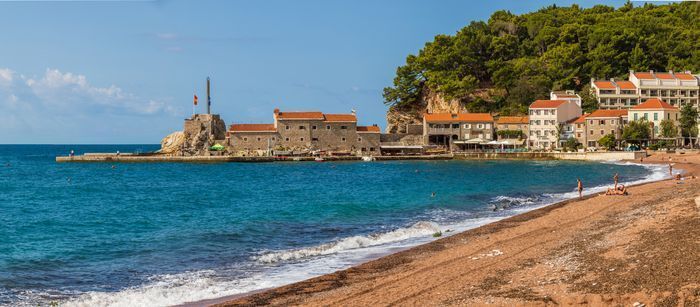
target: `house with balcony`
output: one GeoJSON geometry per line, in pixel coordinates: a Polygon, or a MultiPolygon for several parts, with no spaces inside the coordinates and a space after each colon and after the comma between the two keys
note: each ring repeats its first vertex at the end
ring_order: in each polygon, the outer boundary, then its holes
{"type": "Polygon", "coordinates": [[[661,138],[661,130],[660,125],[662,120],[670,120],[674,123],[676,127],[679,127],[680,112],[679,108],[669,104],[662,100],[657,98],[652,98],[647,100],[643,103],[630,109],[628,114],[629,120],[634,121],[645,119],[649,122],[652,130],[652,138],[661,138]]]}
{"type": "MultiPolygon", "coordinates": [[[[557,148],[561,147],[561,142],[566,141],[565,139],[561,139],[560,135],[566,127],[568,123],[582,115],[582,109],[576,102],[569,100],[537,100],[529,106],[529,127],[528,147],[532,149],[540,149],[544,150],[557,148]]],[[[572,129],[571,134],[575,132],[572,129]]]]}
{"type": "Polygon", "coordinates": [[[494,139],[494,119],[489,113],[426,113],[423,117],[423,129],[424,144],[443,148],[450,151],[465,151],[471,149],[477,149],[494,139]]]}
{"type": "Polygon", "coordinates": [[[693,75],[690,71],[680,72],[656,72],[652,71],[644,72],[637,72],[630,70],[628,80],[617,80],[613,79],[605,80],[601,80],[591,79],[591,91],[596,96],[600,109],[629,109],[650,98],[657,98],[679,108],[686,104],[689,104],[699,108],[699,94],[700,88],[698,76],[693,75]]]}

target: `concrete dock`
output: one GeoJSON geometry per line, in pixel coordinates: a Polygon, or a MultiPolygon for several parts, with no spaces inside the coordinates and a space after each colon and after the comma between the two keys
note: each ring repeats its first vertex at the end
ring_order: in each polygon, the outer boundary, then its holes
{"type": "MultiPolygon", "coordinates": [[[[454,159],[465,160],[573,160],[604,161],[637,160],[647,154],[642,151],[636,152],[520,152],[516,153],[502,152],[479,152],[436,155],[377,156],[374,157],[376,161],[407,160],[450,160],[454,159]]],[[[314,157],[305,156],[301,157],[287,156],[283,157],[267,156],[262,157],[254,156],[179,156],[148,154],[131,154],[127,153],[118,155],[109,153],[98,154],[93,153],[84,155],[70,156],[56,156],[56,162],[131,162],[135,163],[142,162],[204,163],[243,162],[284,162],[315,161],[314,157]]],[[[323,157],[324,161],[361,161],[363,157],[355,156],[332,156],[323,157]]]]}

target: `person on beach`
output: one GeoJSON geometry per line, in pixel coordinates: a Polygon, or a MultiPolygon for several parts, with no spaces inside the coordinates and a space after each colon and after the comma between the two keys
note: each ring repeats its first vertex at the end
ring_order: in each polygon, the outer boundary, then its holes
{"type": "Polygon", "coordinates": [[[619,176],[618,173],[615,173],[613,177],[614,183],[614,188],[617,189],[618,184],[619,180],[619,176]]]}
{"type": "Polygon", "coordinates": [[[669,173],[672,177],[673,173],[673,167],[671,163],[669,161],[669,166],[668,164],[669,169],[669,173]]]}
{"type": "Polygon", "coordinates": [[[583,198],[582,197],[582,194],[583,186],[581,181],[580,178],[577,178],[577,188],[579,195],[579,199],[583,198]]]}
{"type": "Polygon", "coordinates": [[[74,155],[74,150],[71,149],[70,152],[70,157],[73,157],[74,155]]]}
{"type": "Polygon", "coordinates": [[[628,195],[626,187],[624,185],[620,185],[620,186],[613,189],[608,188],[605,194],[606,195],[628,195]]]}

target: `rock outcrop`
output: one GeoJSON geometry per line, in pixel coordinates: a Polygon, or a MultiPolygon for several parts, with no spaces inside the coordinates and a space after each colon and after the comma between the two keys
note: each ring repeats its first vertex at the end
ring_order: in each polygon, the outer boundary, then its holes
{"type": "Polygon", "coordinates": [[[209,148],[217,143],[224,145],[226,133],[226,126],[224,121],[216,114],[195,114],[190,118],[185,120],[183,131],[174,132],[166,137],[161,141],[161,153],[186,156],[209,155],[209,148]]]}
{"type": "Polygon", "coordinates": [[[176,155],[179,154],[185,142],[185,136],[183,131],[177,131],[170,134],[164,138],[161,142],[161,146],[160,153],[176,155]]]}
{"type": "Polygon", "coordinates": [[[387,113],[387,133],[406,133],[406,124],[422,124],[422,115],[427,112],[432,113],[440,113],[447,112],[451,113],[468,112],[462,103],[459,99],[446,100],[441,94],[425,88],[422,92],[420,99],[413,105],[406,107],[391,107],[387,113]]]}

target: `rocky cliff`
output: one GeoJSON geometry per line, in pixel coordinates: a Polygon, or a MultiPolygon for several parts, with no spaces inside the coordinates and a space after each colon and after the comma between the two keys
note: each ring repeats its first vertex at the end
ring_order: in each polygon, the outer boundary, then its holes
{"type": "Polygon", "coordinates": [[[167,154],[172,154],[176,155],[179,154],[185,142],[185,137],[183,131],[176,131],[165,137],[161,142],[161,148],[160,153],[167,154]]]}
{"type": "Polygon", "coordinates": [[[491,101],[496,89],[477,89],[468,97],[462,100],[456,99],[447,100],[439,93],[425,88],[417,102],[407,107],[401,107],[391,106],[387,112],[387,133],[406,133],[406,124],[422,124],[422,118],[424,113],[454,113],[471,112],[465,104],[476,99],[482,99],[486,101],[491,101]]]}

